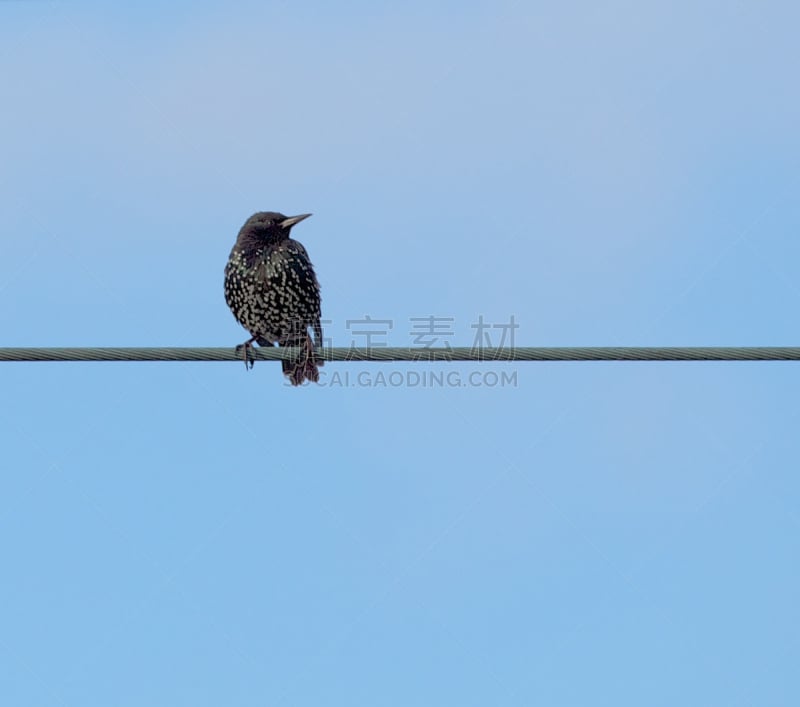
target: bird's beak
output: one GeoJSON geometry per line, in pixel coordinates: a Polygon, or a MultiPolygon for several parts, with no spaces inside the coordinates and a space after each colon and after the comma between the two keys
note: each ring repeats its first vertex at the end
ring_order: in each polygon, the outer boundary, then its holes
{"type": "Polygon", "coordinates": [[[312,215],[313,214],[308,213],[295,216],[289,217],[280,222],[280,226],[285,229],[287,229],[312,215]]]}

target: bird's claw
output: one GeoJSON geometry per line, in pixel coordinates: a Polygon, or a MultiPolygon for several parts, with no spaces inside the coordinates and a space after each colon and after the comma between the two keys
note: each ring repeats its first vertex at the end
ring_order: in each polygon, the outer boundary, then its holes
{"type": "Polygon", "coordinates": [[[236,356],[241,354],[247,370],[254,368],[255,356],[252,344],[252,340],[239,344],[235,349],[236,356]]]}

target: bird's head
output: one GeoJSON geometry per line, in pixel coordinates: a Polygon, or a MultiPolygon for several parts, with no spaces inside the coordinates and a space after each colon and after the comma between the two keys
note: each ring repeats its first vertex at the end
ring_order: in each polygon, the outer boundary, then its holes
{"type": "Polygon", "coordinates": [[[276,243],[288,238],[292,227],[312,214],[303,214],[289,217],[277,212],[258,212],[247,220],[240,231],[239,236],[268,243],[276,243]]]}

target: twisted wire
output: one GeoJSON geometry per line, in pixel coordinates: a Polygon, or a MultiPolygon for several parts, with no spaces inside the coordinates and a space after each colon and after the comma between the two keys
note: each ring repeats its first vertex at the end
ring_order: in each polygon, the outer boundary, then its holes
{"type": "MultiPolygon", "coordinates": [[[[319,349],[317,353],[324,361],[415,361],[706,361],[777,361],[800,360],[800,347],[505,347],[501,348],[491,347],[476,348],[466,347],[384,347],[358,348],[338,347],[319,349]]],[[[230,347],[0,347],[0,361],[243,361],[242,352],[230,347]]],[[[295,360],[301,351],[300,347],[281,348],[253,348],[251,358],[255,360],[295,360]]]]}

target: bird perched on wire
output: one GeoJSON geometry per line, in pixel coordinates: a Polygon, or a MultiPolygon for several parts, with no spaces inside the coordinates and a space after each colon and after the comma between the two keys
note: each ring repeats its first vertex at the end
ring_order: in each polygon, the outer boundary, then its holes
{"type": "Polygon", "coordinates": [[[238,322],[250,333],[251,338],[243,344],[245,364],[250,363],[250,349],[254,341],[261,346],[296,346],[302,349],[296,361],[282,360],[282,369],[293,385],[299,385],[306,379],[317,383],[322,362],[316,354],[308,329],[312,326],[317,347],[322,347],[321,306],[320,287],[306,250],[302,244],[290,237],[292,227],[312,214],[304,214],[288,217],[278,212],[258,212],[249,218],[241,228],[225,269],[225,299],[238,322]]]}

